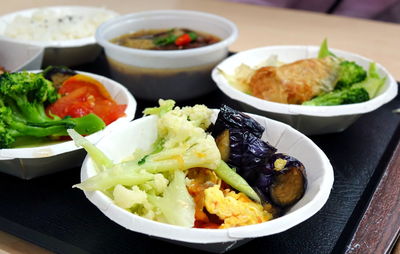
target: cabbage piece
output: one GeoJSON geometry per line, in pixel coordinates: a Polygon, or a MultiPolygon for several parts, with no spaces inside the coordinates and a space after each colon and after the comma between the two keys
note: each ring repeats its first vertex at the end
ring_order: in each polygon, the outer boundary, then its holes
{"type": "Polygon", "coordinates": [[[177,170],[174,173],[174,177],[168,186],[165,190],[162,197],[152,195],[148,195],[149,200],[155,207],[159,208],[165,219],[167,223],[171,224],[190,228],[194,226],[195,216],[195,204],[192,197],[189,193],[186,187],[185,174],[184,172],[177,170]]]}
{"type": "Polygon", "coordinates": [[[138,185],[154,179],[154,174],[148,172],[137,167],[138,168],[121,167],[119,164],[109,169],[101,172],[94,176],[87,179],[81,183],[72,186],[86,191],[93,191],[98,190],[105,191],[119,184],[123,185],[128,186],[138,185]]]}
{"type": "Polygon", "coordinates": [[[99,149],[95,146],[73,129],[68,129],[67,131],[68,133],[75,143],[76,146],[80,146],[84,148],[86,150],[93,160],[96,166],[99,171],[105,170],[107,168],[111,168],[114,164],[111,159],[110,159],[99,149]]]}
{"type": "Polygon", "coordinates": [[[234,73],[230,75],[221,69],[218,69],[222,76],[224,76],[228,83],[237,89],[245,93],[251,94],[250,84],[251,78],[255,72],[257,70],[256,69],[242,63],[237,67],[236,68],[234,73]]]}

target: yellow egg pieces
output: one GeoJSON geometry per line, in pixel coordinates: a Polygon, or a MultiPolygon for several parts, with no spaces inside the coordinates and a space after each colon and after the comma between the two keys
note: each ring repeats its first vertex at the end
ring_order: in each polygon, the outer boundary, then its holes
{"type": "Polygon", "coordinates": [[[261,223],[272,219],[274,217],[269,212],[265,211],[261,205],[252,201],[244,193],[236,193],[230,189],[226,189],[222,191],[218,185],[213,186],[205,189],[205,207],[209,213],[217,215],[223,222],[219,228],[227,228],[261,223]]]}

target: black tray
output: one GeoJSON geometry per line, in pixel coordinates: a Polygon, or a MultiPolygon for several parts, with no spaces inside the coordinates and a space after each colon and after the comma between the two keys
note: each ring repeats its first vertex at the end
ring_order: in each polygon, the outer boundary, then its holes
{"type": "MultiPolygon", "coordinates": [[[[331,194],[327,203],[318,213],[306,221],[282,233],[255,239],[231,251],[230,253],[255,253],[259,251],[266,253],[340,253],[344,252],[360,219],[364,214],[366,205],[380,180],[400,136],[399,122],[400,116],[391,112],[400,106],[400,97],[396,97],[393,101],[377,110],[363,116],[345,132],[326,135],[312,136],[313,141],[325,152],[334,167],[335,181],[331,194]]],[[[188,253],[202,253],[202,252],[159,240],[127,230],[108,219],[93,205],[85,197],[82,191],[70,188],[73,184],[78,183],[80,178],[80,168],[73,169],[27,181],[0,173],[0,230],[4,231],[58,253],[188,253]]],[[[215,108],[224,103],[241,110],[240,106],[217,90],[205,96],[177,104],[182,105],[192,105],[196,103],[202,103],[215,108]]],[[[109,76],[103,55],[95,62],[75,69],[82,70],[109,76]]],[[[136,117],[140,117],[144,107],[157,105],[155,102],[139,101],[136,117]]]]}

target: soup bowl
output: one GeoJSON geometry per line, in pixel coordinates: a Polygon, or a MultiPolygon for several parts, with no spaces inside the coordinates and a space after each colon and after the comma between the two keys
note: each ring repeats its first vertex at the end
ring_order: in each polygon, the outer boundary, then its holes
{"type": "Polygon", "coordinates": [[[238,31],[234,23],[222,17],[207,13],[184,10],[159,10],[134,13],[114,18],[103,24],[98,28],[95,36],[97,41],[104,49],[110,67],[110,71],[113,78],[124,85],[138,98],[150,100],[157,100],[161,98],[169,98],[177,100],[184,100],[205,94],[216,88],[210,77],[212,68],[228,55],[228,47],[237,39],[238,31]],[[153,50],[132,48],[115,44],[111,40],[122,35],[142,30],[157,29],[169,29],[179,27],[209,33],[222,39],[214,44],[197,48],[181,50],[153,50]]]}

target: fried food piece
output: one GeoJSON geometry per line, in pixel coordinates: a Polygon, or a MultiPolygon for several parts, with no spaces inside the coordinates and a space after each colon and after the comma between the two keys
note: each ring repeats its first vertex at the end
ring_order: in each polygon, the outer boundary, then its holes
{"type": "Polygon", "coordinates": [[[339,62],[333,57],[328,57],[320,59],[314,58],[301,60],[288,64],[277,67],[271,66],[263,67],[257,70],[251,78],[250,83],[250,88],[253,95],[262,99],[274,102],[290,104],[300,104],[313,98],[323,92],[328,92],[333,90],[339,74],[339,62]]]}

